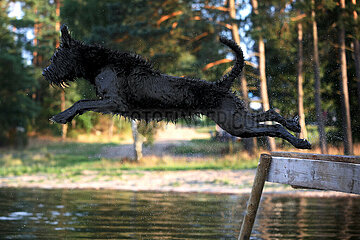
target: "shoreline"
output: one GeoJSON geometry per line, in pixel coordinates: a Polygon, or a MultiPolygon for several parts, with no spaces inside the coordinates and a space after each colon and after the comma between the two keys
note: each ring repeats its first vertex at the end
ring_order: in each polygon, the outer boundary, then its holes
{"type": "MultiPolygon", "coordinates": [[[[121,176],[100,176],[91,172],[84,172],[75,178],[60,178],[52,174],[32,175],[28,175],[0,178],[0,188],[27,188],[50,189],[67,189],[90,190],[110,190],[121,191],[144,192],[184,193],[219,194],[250,194],[256,169],[250,170],[198,170],[176,171],[143,171],[127,170],[121,171],[121,176]]],[[[294,189],[290,186],[281,184],[266,182],[263,193],[265,195],[272,194],[284,196],[325,197],[360,197],[359,195],[332,191],[327,191],[303,189],[294,189]]]]}

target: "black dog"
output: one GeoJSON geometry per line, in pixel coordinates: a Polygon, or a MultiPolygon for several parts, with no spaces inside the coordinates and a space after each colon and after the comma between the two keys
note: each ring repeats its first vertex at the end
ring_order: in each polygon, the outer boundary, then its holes
{"type": "Polygon", "coordinates": [[[300,132],[298,117],[288,121],[273,110],[255,114],[249,113],[242,102],[229,90],[235,78],[239,76],[244,65],[244,59],[240,47],[234,42],[220,36],[220,41],[232,49],[236,55],[236,62],[231,71],[220,80],[214,83],[201,80],[196,80],[183,77],[176,77],[163,74],[153,68],[150,63],[138,55],[111,50],[95,45],[88,45],[71,38],[67,28],[64,24],[61,29],[61,44],[54,54],[51,59],[51,65],[44,69],[43,74],[50,83],[60,86],[67,86],[69,82],[81,77],[89,81],[96,89],[98,100],[80,100],[68,109],[52,117],[52,121],[64,124],[72,120],[76,115],[89,111],[118,114],[135,119],[154,120],[175,120],[201,114],[205,115],[213,120],[222,128],[232,135],[243,138],[264,136],[279,137],[285,139],[297,148],[310,149],[310,143],[304,139],[298,139],[288,132],[284,127],[295,132],[300,132]],[[281,124],[265,125],[265,121],[275,121],[281,124]]]}

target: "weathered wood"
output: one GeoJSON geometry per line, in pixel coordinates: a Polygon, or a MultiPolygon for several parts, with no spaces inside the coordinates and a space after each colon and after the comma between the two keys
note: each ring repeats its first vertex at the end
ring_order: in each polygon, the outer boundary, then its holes
{"type": "Polygon", "coordinates": [[[307,159],[303,159],[283,157],[277,157],[273,156],[270,168],[267,177],[267,181],[304,187],[327,190],[333,190],[343,192],[360,194],[360,164],[348,163],[349,162],[330,161],[307,159]]]}
{"type": "Polygon", "coordinates": [[[246,240],[250,238],[251,233],[254,222],[262,193],[266,177],[268,173],[271,160],[271,156],[267,154],[262,154],[260,158],[255,177],[250,197],[248,203],[247,207],[247,211],[242,224],[238,240],[246,240]]]}
{"type": "Polygon", "coordinates": [[[244,218],[238,240],[249,239],[255,219],[265,181],[287,184],[298,187],[326,190],[333,190],[342,192],[360,194],[360,157],[318,154],[308,153],[280,152],[272,152],[271,156],[265,154],[261,155],[254,182],[247,208],[247,212],[244,218]]]}
{"type": "Polygon", "coordinates": [[[353,156],[333,155],[324,154],[306,153],[286,152],[271,152],[272,157],[278,157],[297,158],[307,159],[320,160],[329,161],[342,162],[360,164],[360,156],[353,156]]]}

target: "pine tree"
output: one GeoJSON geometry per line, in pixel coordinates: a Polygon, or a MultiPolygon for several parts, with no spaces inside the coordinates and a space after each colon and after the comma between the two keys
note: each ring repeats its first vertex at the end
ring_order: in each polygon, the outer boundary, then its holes
{"type": "Polygon", "coordinates": [[[34,130],[41,132],[48,132],[51,130],[61,134],[61,126],[50,123],[49,118],[59,112],[60,106],[58,99],[61,90],[58,88],[52,88],[44,79],[41,73],[42,73],[43,68],[49,65],[49,60],[53,53],[59,38],[59,32],[56,31],[56,22],[58,21],[58,17],[56,14],[56,1],[27,0],[22,1],[22,10],[24,13],[24,17],[16,22],[18,28],[29,29],[33,29],[34,35],[34,39],[30,41],[26,38],[27,44],[26,50],[32,53],[32,66],[34,70],[37,83],[36,87],[32,96],[35,101],[42,107],[40,113],[33,124],[34,130]]]}
{"type": "Polygon", "coordinates": [[[352,140],[351,123],[350,112],[349,93],[348,86],[347,67],[346,57],[345,44],[345,25],[344,27],[345,0],[340,0],[341,14],[339,24],[339,39],[340,47],[341,69],[341,92],[343,120],[344,147],[344,155],[353,155],[353,145],[352,140]]]}
{"type": "MultiPolygon", "coordinates": [[[[356,9],[353,10],[354,31],[354,37],[353,41],[354,47],[354,52],[355,68],[356,78],[357,86],[358,104],[359,110],[360,108],[360,47],[359,36],[360,38],[359,29],[359,23],[358,14],[356,10],[356,9]]],[[[352,5],[353,3],[354,7],[356,6],[356,0],[352,0],[352,5]]]]}
{"type": "Polygon", "coordinates": [[[28,127],[31,121],[36,115],[39,109],[36,103],[31,98],[31,89],[36,83],[31,73],[31,69],[24,65],[24,60],[21,55],[22,42],[19,40],[23,39],[20,35],[16,36],[15,33],[8,30],[15,27],[10,24],[10,19],[7,15],[9,5],[9,1],[0,1],[0,22],[3,24],[0,24],[0,81],[1,85],[0,92],[0,110],[2,114],[0,116],[0,145],[6,145],[23,146],[26,144],[28,127]]]}
{"type": "MultiPolygon", "coordinates": [[[[241,83],[241,88],[242,98],[244,102],[246,107],[250,109],[249,106],[248,90],[247,86],[247,82],[245,74],[245,66],[240,77],[241,83]]],[[[240,37],[239,30],[238,26],[236,22],[232,22],[231,26],[231,31],[233,40],[239,45],[240,45],[240,37]]],[[[254,149],[254,139],[244,138],[246,139],[243,139],[245,149],[248,151],[249,155],[253,155],[254,149]]],[[[236,19],[236,11],[235,0],[230,0],[228,1],[229,9],[229,14],[231,19],[234,20],[236,19]]]]}
{"type": "Polygon", "coordinates": [[[315,81],[315,97],[316,113],[318,128],[319,135],[320,139],[320,143],[321,153],[326,154],[327,152],[327,148],[325,131],[325,127],[322,108],[321,105],[321,94],[320,65],[319,61],[318,40],[318,31],[316,18],[315,11],[315,0],[312,0],[312,8],[311,12],[313,32],[313,61],[315,81]]]}
{"type": "Polygon", "coordinates": [[[303,24],[300,22],[297,23],[298,33],[298,49],[299,47],[298,54],[298,77],[297,75],[298,81],[298,110],[300,121],[301,130],[300,137],[301,138],[307,139],[307,133],[305,121],[304,105],[304,101],[303,80],[304,82],[303,73],[303,24]]]}
{"type": "MultiPolygon", "coordinates": [[[[270,104],[269,102],[268,91],[266,74],[265,51],[265,46],[264,39],[261,33],[260,34],[261,28],[258,21],[257,23],[259,24],[254,27],[257,29],[258,35],[258,39],[259,61],[260,83],[261,97],[262,101],[263,111],[266,111],[270,109],[270,104]]],[[[259,16],[259,7],[258,2],[257,0],[253,0],[251,1],[253,9],[253,12],[255,16],[259,16]]],[[[271,151],[275,151],[276,149],[275,139],[274,138],[268,137],[269,149],[271,151]]]]}

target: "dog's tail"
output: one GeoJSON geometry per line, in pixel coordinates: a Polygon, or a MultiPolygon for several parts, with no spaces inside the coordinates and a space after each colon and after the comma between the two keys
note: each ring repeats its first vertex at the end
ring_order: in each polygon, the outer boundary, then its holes
{"type": "Polygon", "coordinates": [[[244,66],[244,60],[243,53],[240,47],[232,40],[226,38],[222,36],[220,36],[219,40],[224,44],[230,48],[235,52],[236,60],[234,65],[231,71],[223,76],[222,79],[217,81],[216,84],[217,85],[222,88],[229,89],[233,83],[236,78],[240,75],[244,66]]]}

